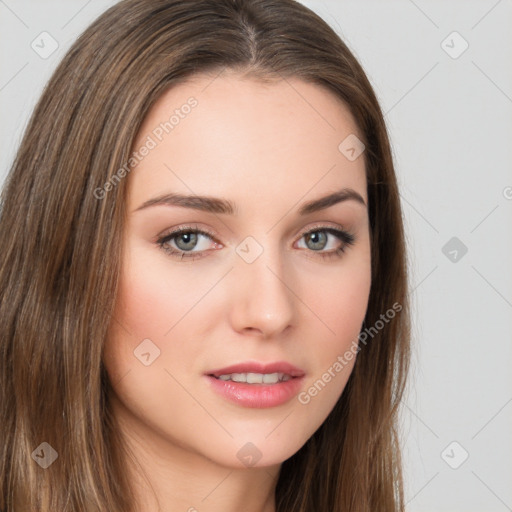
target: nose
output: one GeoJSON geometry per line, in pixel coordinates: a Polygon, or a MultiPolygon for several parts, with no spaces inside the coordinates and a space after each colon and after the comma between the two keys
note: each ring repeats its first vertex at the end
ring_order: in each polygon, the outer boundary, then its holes
{"type": "Polygon", "coordinates": [[[231,321],[234,331],[242,333],[254,333],[266,338],[276,337],[293,324],[296,311],[297,298],[292,287],[292,278],[290,271],[286,272],[282,257],[278,251],[265,250],[253,263],[248,263],[241,258],[237,258],[234,270],[231,274],[231,278],[234,283],[231,296],[231,321]]]}

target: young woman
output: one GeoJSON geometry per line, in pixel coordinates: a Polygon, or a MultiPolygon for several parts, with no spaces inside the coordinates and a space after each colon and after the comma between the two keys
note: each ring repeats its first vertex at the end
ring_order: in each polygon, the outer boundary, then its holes
{"type": "Polygon", "coordinates": [[[291,0],[123,0],[107,11],[80,36],[55,72],[36,107],[3,190],[0,229],[3,254],[0,276],[0,421],[3,438],[0,463],[0,509],[9,511],[210,512],[243,510],[247,512],[394,512],[404,510],[397,414],[409,361],[409,325],[405,251],[401,211],[388,138],[381,110],[362,68],[333,30],[313,12],[291,0]]]}

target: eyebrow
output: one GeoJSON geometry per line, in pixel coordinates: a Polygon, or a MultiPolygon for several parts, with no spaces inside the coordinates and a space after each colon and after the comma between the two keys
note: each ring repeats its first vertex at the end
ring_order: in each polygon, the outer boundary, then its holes
{"type": "MultiPolygon", "coordinates": [[[[150,199],[146,201],[134,211],[142,210],[154,206],[176,206],[214,213],[230,215],[237,215],[238,211],[236,204],[226,199],[208,196],[188,195],[169,193],[150,199]]],[[[338,191],[314,200],[304,203],[297,212],[302,216],[326,209],[336,204],[351,200],[355,201],[366,207],[366,203],[361,195],[351,188],[344,188],[338,191]]]]}

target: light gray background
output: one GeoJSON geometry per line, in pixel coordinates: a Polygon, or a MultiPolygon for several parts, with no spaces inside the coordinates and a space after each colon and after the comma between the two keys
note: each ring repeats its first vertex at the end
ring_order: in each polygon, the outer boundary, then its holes
{"type": "MultiPolygon", "coordinates": [[[[411,263],[411,285],[413,292],[414,355],[408,395],[403,407],[403,436],[407,506],[409,512],[431,511],[500,512],[512,509],[512,346],[511,342],[512,306],[512,30],[512,0],[446,1],[437,0],[339,1],[303,1],[334,27],[363,64],[381,102],[391,134],[406,220],[411,263]],[[467,50],[458,55],[467,43],[467,50]]],[[[60,58],[79,33],[114,1],[98,0],[62,0],[58,1],[0,0],[0,175],[3,182],[30,113],[44,85],[60,58]],[[31,47],[31,43],[42,45],[40,33],[47,31],[60,47],[44,60],[31,47]]]]}

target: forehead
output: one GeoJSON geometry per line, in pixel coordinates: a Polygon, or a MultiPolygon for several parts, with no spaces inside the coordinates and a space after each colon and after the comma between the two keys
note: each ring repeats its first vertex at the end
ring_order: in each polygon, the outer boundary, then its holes
{"type": "Polygon", "coordinates": [[[339,150],[340,143],[350,136],[362,137],[349,108],[338,98],[324,87],[293,78],[266,83],[253,79],[243,78],[232,73],[222,73],[218,75],[198,75],[167,90],[151,108],[141,126],[133,148],[134,152],[146,146],[151,148],[130,173],[131,203],[141,203],[150,196],[172,191],[183,193],[230,196],[235,202],[240,201],[249,208],[257,200],[298,200],[310,191],[312,196],[342,187],[349,187],[357,190],[366,201],[366,181],[363,156],[351,161],[339,150]]]}

